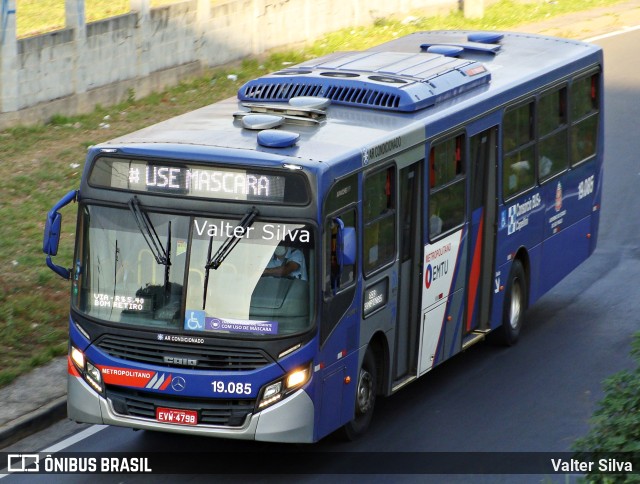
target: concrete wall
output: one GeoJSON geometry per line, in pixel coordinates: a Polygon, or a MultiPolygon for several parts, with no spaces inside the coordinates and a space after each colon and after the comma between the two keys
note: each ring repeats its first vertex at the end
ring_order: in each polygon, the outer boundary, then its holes
{"type": "Polygon", "coordinates": [[[377,18],[405,14],[419,10],[426,16],[459,8],[458,0],[231,0],[225,1],[189,0],[151,9],[148,0],[131,0],[131,13],[91,23],[85,23],[84,0],[65,0],[66,14],[66,29],[22,39],[16,39],[16,0],[0,0],[0,127],[44,121],[54,114],[70,115],[90,111],[97,104],[112,104],[123,100],[132,90],[140,97],[201,72],[204,67],[219,65],[251,55],[259,55],[270,49],[312,41],[329,32],[350,26],[371,25],[377,18]]]}

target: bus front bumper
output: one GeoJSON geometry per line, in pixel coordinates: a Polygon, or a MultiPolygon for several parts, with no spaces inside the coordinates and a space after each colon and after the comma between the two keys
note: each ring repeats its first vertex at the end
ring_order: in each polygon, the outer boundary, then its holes
{"type": "Polygon", "coordinates": [[[83,380],[73,375],[68,375],[68,398],[67,405],[68,417],[77,422],[97,424],[105,424],[147,430],[161,431],[235,439],[280,442],[310,443],[314,441],[313,429],[314,423],[314,408],[312,400],[304,390],[300,390],[284,400],[258,413],[249,415],[241,427],[226,427],[206,425],[183,425],[157,422],[153,420],[116,414],[111,402],[98,394],[83,380]]]}

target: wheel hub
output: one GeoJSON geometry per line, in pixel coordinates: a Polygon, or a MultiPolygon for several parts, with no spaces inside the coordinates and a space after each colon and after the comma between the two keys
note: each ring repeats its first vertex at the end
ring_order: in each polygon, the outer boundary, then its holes
{"type": "Polygon", "coordinates": [[[371,402],[373,393],[372,384],[372,378],[370,373],[366,369],[361,369],[359,377],[357,392],[357,400],[358,410],[363,414],[367,412],[371,407],[371,402]]]}
{"type": "Polygon", "coordinates": [[[510,309],[509,316],[509,322],[512,328],[517,328],[519,324],[520,319],[522,310],[522,289],[518,278],[513,281],[510,309]]]}

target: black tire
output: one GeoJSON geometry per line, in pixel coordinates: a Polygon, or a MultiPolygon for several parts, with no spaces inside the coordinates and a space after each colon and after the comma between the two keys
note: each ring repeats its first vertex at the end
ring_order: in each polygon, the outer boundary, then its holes
{"type": "Polygon", "coordinates": [[[372,418],[375,406],[377,383],[377,370],[373,353],[369,347],[365,354],[362,365],[359,371],[356,392],[355,414],[354,419],[347,423],[342,429],[344,436],[348,440],[355,440],[364,434],[368,428],[372,418]]]}
{"type": "Polygon", "coordinates": [[[507,283],[503,309],[503,319],[501,327],[498,331],[501,343],[508,346],[512,346],[517,342],[524,320],[524,315],[527,305],[527,296],[528,292],[526,275],[522,263],[517,259],[513,261],[509,276],[507,283]]]}

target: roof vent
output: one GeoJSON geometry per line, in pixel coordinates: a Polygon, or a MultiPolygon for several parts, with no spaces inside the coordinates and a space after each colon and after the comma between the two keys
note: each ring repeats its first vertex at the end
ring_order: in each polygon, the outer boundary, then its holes
{"type": "Polygon", "coordinates": [[[469,42],[473,42],[489,44],[495,44],[503,39],[504,35],[500,33],[490,32],[477,32],[475,33],[468,34],[467,38],[469,42]]]}
{"type": "Polygon", "coordinates": [[[288,104],[296,108],[305,108],[311,110],[324,110],[330,105],[331,101],[329,98],[302,96],[304,97],[295,97],[290,99],[288,104]]]}
{"type": "Polygon", "coordinates": [[[448,57],[455,57],[464,52],[464,48],[458,46],[446,45],[432,45],[426,49],[428,53],[439,54],[448,57]]]}
{"type": "Polygon", "coordinates": [[[329,72],[321,72],[320,74],[321,76],[339,78],[356,78],[360,76],[359,74],[350,72],[336,72],[333,71],[329,72]]]}
{"type": "Polygon", "coordinates": [[[313,71],[307,70],[301,70],[303,69],[298,70],[290,69],[292,70],[283,71],[279,71],[272,74],[273,75],[304,75],[309,74],[313,71]]]}
{"type": "Polygon", "coordinates": [[[295,145],[301,134],[292,132],[272,129],[267,129],[269,130],[260,131],[257,136],[258,144],[264,147],[275,148],[287,148],[295,145]]]}
{"type": "Polygon", "coordinates": [[[265,114],[250,114],[242,117],[242,125],[245,129],[254,130],[261,130],[274,128],[280,126],[284,123],[284,117],[280,116],[265,114]]]}
{"type": "Polygon", "coordinates": [[[398,78],[389,76],[384,76],[376,75],[367,77],[371,80],[378,82],[392,84],[405,84],[409,81],[402,79],[398,78]]]}

